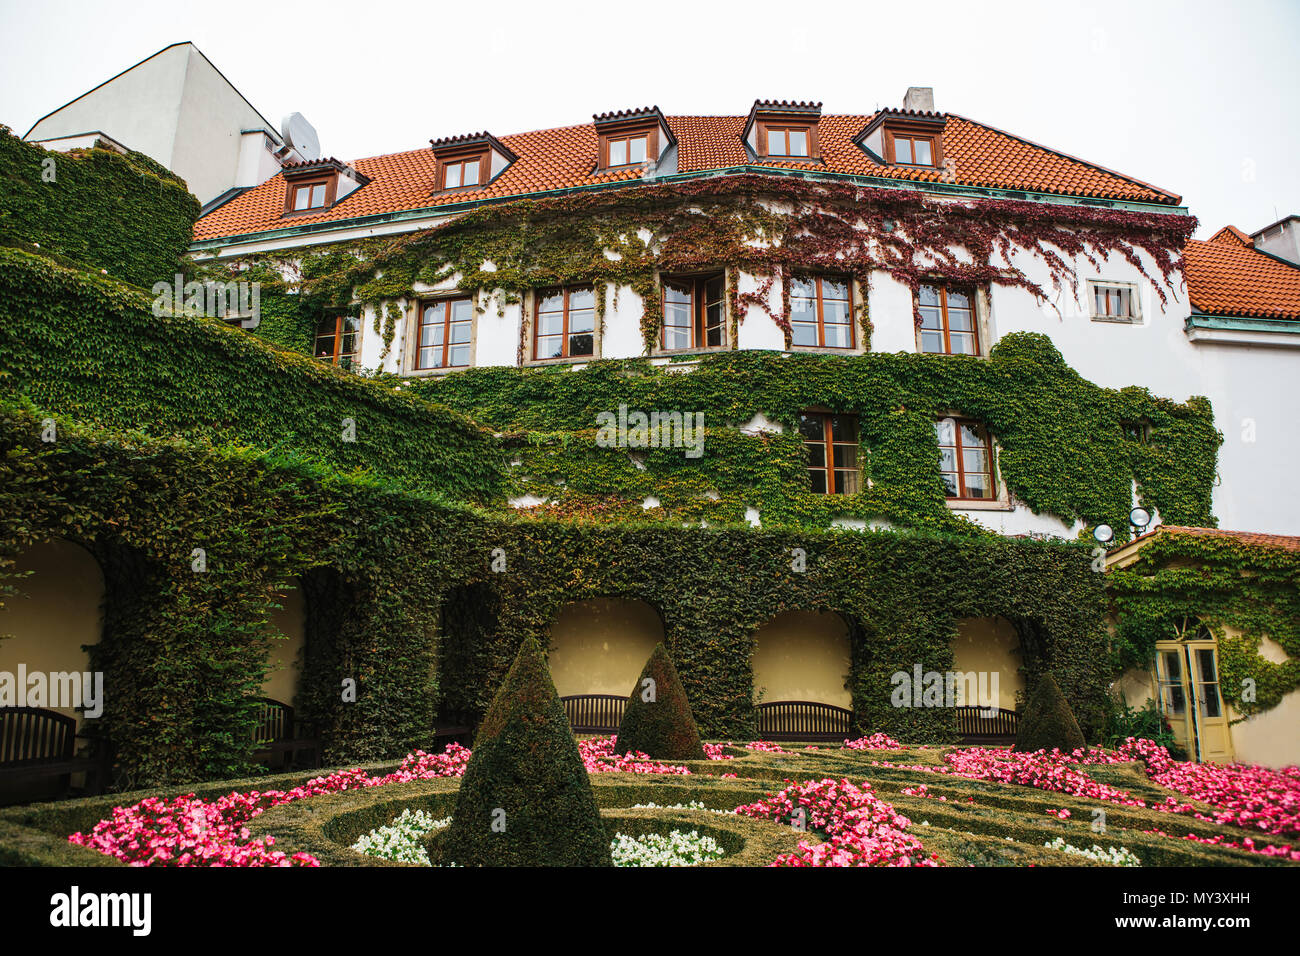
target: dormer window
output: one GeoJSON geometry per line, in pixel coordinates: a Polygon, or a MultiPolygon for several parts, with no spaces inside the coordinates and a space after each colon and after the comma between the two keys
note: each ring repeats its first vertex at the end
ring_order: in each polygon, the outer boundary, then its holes
{"type": "Polygon", "coordinates": [[[820,103],[811,103],[761,100],[754,103],[742,134],[745,143],[756,159],[792,160],[820,162],[818,127],[821,107],[820,103]]]}
{"type": "Polygon", "coordinates": [[[487,185],[503,173],[519,157],[489,133],[482,132],[430,141],[431,148],[437,162],[437,169],[434,188],[436,192],[473,189],[487,185]]]}
{"type": "Polygon", "coordinates": [[[340,202],[357,189],[371,181],[348,165],[332,158],[286,164],[281,171],[286,184],[284,216],[305,215],[327,210],[340,202]]]}
{"type": "Polygon", "coordinates": [[[470,159],[465,159],[446,163],[442,165],[442,189],[452,189],[480,185],[483,179],[482,174],[482,166],[485,157],[480,156],[470,159]]]}
{"type": "Polygon", "coordinates": [[[657,106],[595,115],[593,119],[598,138],[598,154],[596,160],[596,171],[600,172],[650,164],[658,165],[668,147],[676,145],[676,140],[657,106]]]}
{"type": "Polygon", "coordinates": [[[295,212],[326,207],[327,199],[328,183],[323,182],[294,186],[291,207],[295,212]]]}
{"type": "Polygon", "coordinates": [[[886,141],[890,162],[903,165],[934,166],[936,153],[935,140],[932,135],[925,135],[912,132],[894,131],[886,128],[886,141]]]}

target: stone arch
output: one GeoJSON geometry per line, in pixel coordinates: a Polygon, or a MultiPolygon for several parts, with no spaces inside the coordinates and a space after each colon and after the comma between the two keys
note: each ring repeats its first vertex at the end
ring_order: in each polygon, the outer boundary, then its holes
{"type": "MultiPolygon", "coordinates": [[[[104,573],[97,559],[81,545],[57,537],[35,545],[18,555],[14,569],[20,576],[14,580],[18,593],[8,597],[0,614],[0,633],[12,636],[0,642],[0,670],[12,675],[16,682],[20,664],[27,673],[90,673],[91,662],[87,647],[100,643],[103,633],[104,573]]],[[[63,705],[61,701],[48,700],[44,706],[69,716],[82,717],[76,707],[63,705]]]]}
{"type": "MultiPolygon", "coordinates": [[[[996,706],[1010,710],[1017,709],[1018,701],[1023,699],[1026,688],[1024,674],[1026,661],[1020,631],[1012,622],[1003,616],[960,619],[953,642],[953,670],[959,674],[976,673],[979,688],[988,687],[993,674],[997,674],[997,695],[996,706]]],[[[966,685],[959,679],[956,692],[961,695],[966,685]]],[[[981,701],[959,699],[957,703],[986,703],[981,701]]]]}
{"type": "Polygon", "coordinates": [[[755,630],[752,661],[755,701],[766,703],[784,700],[800,700],[831,704],[848,709],[852,708],[851,693],[847,686],[851,667],[851,627],[838,613],[794,610],[780,613],[755,630]]]}
{"type": "Polygon", "coordinates": [[[657,642],[665,641],[663,619],[654,607],[644,601],[628,598],[603,597],[567,603],[561,608],[549,631],[549,661],[553,679],[560,695],[593,694],[629,695],[657,642]]]}

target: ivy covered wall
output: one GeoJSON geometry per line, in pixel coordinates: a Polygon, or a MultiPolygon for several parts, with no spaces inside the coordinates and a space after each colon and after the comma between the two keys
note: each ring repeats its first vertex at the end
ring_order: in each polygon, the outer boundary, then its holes
{"type": "Polygon", "coordinates": [[[41,249],[76,261],[141,287],[174,279],[190,241],[200,205],[182,180],[143,153],[123,155],[107,148],[55,153],[21,140],[6,127],[0,126],[0,245],[38,243],[41,249]]]}

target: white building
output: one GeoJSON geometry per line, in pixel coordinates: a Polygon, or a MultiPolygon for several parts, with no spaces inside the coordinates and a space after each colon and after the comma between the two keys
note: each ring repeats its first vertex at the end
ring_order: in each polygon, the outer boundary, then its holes
{"type": "Polygon", "coordinates": [[[195,196],[205,205],[233,190],[256,186],[278,173],[283,159],[316,158],[312,155],[294,155],[281,132],[257,110],[190,41],[170,45],[39,119],[23,138],[55,150],[87,147],[104,138],[117,147],[144,153],[184,179],[195,196]]]}

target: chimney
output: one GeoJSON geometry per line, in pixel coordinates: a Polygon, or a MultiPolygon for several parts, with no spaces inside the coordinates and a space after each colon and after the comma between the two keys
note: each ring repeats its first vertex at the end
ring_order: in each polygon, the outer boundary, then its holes
{"type": "Polygon", "coordinates": [[[1291,215],[1253,234],[1255,248],[1300,266],[1300,215],[1291,215]]]}
{"type": "Polygon", "coordinates": [[[909,87],[904,98],[903,109],[927,112],[934,111],[933,87],[909,87]]]}

